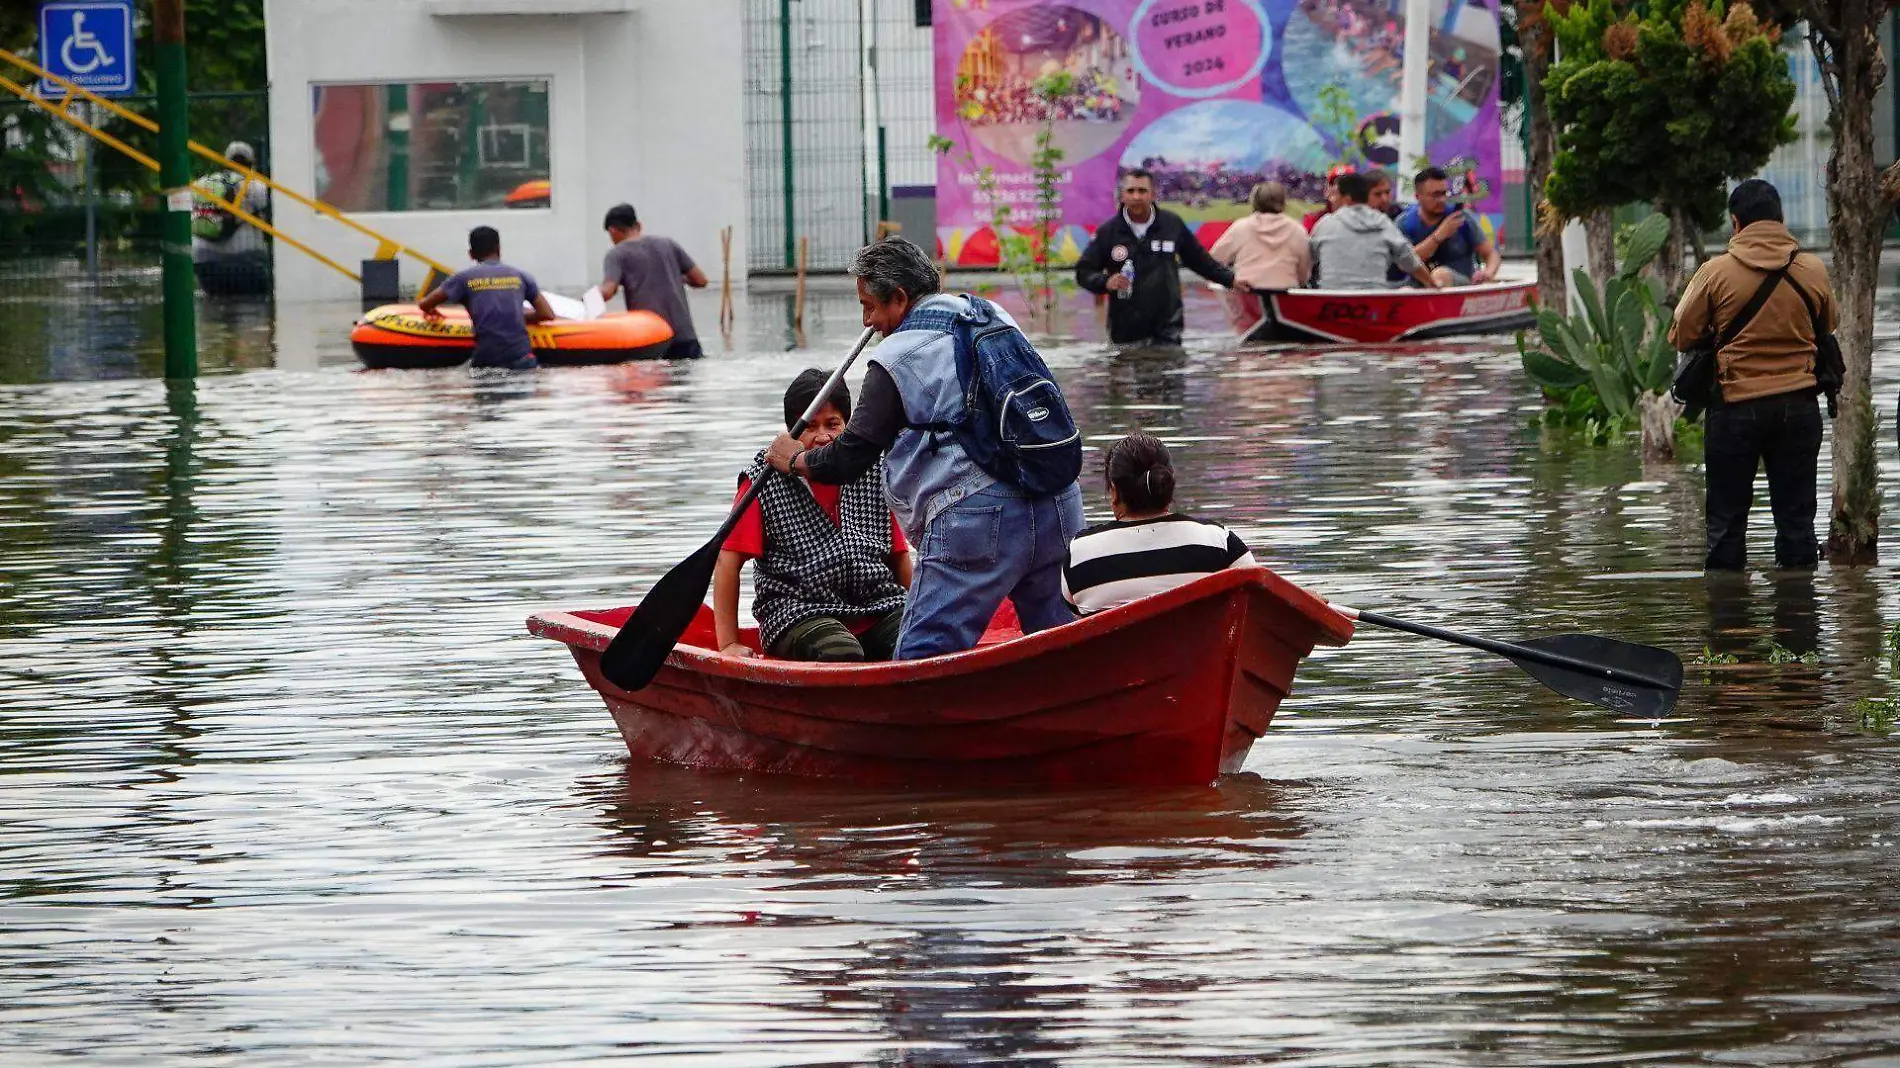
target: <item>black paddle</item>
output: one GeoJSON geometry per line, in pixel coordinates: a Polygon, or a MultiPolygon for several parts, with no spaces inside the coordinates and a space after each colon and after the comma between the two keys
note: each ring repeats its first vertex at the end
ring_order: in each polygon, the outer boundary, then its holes
{"type": "Polygon", "coordinates": [[[1675,706],[1685,671],[1680,658],[1666,650],[1588,634],[1574,633],[1535,639],[1522,643],[1507,643],[1462,634],[1367,611],[1332,604],[1333,608],[1362,622],[1490,652],[1505,657],[1555,692],[1637,718],[1658,719],[1675,706]]]}
{"type": "MultiPolygon", "coordinates": [[[[672,569],[652,587],[603,652],[601,664],[604,677],[623,690],[636,691],[645,687],[654,677],[703,604],[724,541],[758,495],[764,482],[777,472],[769,469],[753,482],[716,533],[704,546],[672,569]]],[[[789,432],[794,438],[800,435],[876,332],[867,327],[851,351],[789,432]]]]}

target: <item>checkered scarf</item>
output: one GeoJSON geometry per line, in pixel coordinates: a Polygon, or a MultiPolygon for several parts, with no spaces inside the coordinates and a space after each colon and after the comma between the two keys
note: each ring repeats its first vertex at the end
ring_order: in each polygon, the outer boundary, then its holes
{"type": "Polygon", "coordinates": [[[752,613],[759,623],[761,648],[768,648],[789,629],[804,620],[828,616],[844,621],[882,614],[904,606],[904,591],[892,574],[889,559],[892,549],[890,512],[883,490],[883,461],[840,489],[840,526],[834,525],[800,478],[781,475],[765,466],[762,451],[744,475],[753,482],[764,478],[758,500],[763,518],[764,556],[755,562],[755,598],[752,613]]]}

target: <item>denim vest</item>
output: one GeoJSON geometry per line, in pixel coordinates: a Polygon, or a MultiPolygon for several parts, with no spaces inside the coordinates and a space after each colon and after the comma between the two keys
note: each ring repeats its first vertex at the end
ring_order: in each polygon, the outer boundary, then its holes
{"type": "MultiPolygon", "coordinates": [[[[962,417],[964,398],[957,372],[955,346],[950,330],[955,316],[969,309],[962,297],[936,294],[914,306],[896,332],[883,341],[869,358],[890,373],[902,400],[907,423],[912,426],[954,421],[962,417]]],[[[925,530],[940,512],[962,499],[996,484],[996,480],[974,463],[953,436],[906,428],[899,433],[886,456],[885,486],[891,508],[913,544],[923,551],[925,530]]]]}

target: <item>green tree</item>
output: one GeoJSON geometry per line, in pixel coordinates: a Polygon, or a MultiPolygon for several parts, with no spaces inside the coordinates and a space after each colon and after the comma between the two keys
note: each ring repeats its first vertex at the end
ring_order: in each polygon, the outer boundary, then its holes
{"type": "Polygon", "coordinates": [[[1550,204],[1567,218],[1638,201],[1652,203],[1671,220],[1676,256],[1661,260],[1665,285],[1674,288],[1682,236],[1694,241],[1701,260],[1700,233],[1723,224],[1727,183],[1757,173],[1777,147],[1794,139],[1794,87],[1778,47],[1778,31],[1761,25],[1748,3],[1737,3],[1724,13],[1720,2],[1658,0],[1643,14],[1617,12],[1610,0],[1591,0],[1552,20],[1564,57],[1552,67],[1546,86],[1552,116],[1558,126],[1557,151],[1545,193],[1550,204]]]}
{"type": "Polygon", "coordinates": [[[1834,565],[1877,563],[1880,506],[1871,382],[1873,329],[1881,247],[1894,202],[1882,185],[1875,161],[1873,105],[1889,70],[1880,45],[1881,24],[1897,5],[1893,0],[1761,0],[1764,15],[1787,25],[1803,25],[1829,105],[1830,155],[1825,174],[1832,255],[1831,274],[1840,309],[1839,339],[1847,371],[1832,436],[1833,497],[1826,555],[1834,565]]]}
{"type": "MultiPolygon", "coordinates": [[[[1513,85],[1521,91],[1528,142],[1524,193],[1533,207],[1544,202],[1555,151],[1555,130],[1548,106],[1547,78],[1555,55],[1552,19],[1569,9],[1569,0],[1503,0],[1500,11],[1501,42],[1506,60],[1503,91],[1509,99],[1520,95],[1511,91],[1513,85]]],[[[1539,303],[1546,308],[1567,307],[1567,291],[1560,235],[1554,228],[1539,226],[1532,233],[1539,279],[1539,303]]]]}

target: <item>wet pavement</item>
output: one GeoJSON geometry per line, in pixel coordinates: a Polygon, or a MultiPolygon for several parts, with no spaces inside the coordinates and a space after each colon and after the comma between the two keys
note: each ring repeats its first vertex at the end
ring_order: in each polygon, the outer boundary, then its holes
{"type": "MultiPolygon", "coordinates": [[[[1886,631],[1900,616],[1888,567],[1707,581],[1699,574],[1700,468],[1549,438],[1527,426],[1538,405],[1507,340],[1386,350],[1234,351],[1218,337],[1214,303],[1197,295],[1186,352],[1111,356],[1081,305],[1048,353],[1093,444],[1140,426],[1175,447],[1183,507],[1237,528],[1266,563],[1334,600],[1505,639],[1579,629],[1670,647],[1691,663],[1677,718],[1652,725],[1563,701],[1500,660],[1385,632],[1316,655],[1242,774],[1198,789],[1043,796],[911,795],[630,764],[610,720],[561,647],[524,634],[529,611],[626,603],[718,526],[736,473],[776,427],[784,382],[841,356],[860,329],[843,292],[822,291],[795,351],[782,295],[745,297],[731,347],[716,340],[713,304],[697,305],[709,358],[476,379],[466,371],[360,373],[346,345],[350,307],[219,304],[203,314],[205,377],[185,391],[160,384],[155,277],[120,271],[100,291],[50,272],[0,304],[0,1064],[18,1064],[826,1064],[1303,1065],[1900,1064],[1900,826],[1893,797],[1900,753],[1856,703],[1889,692],[1886,631]]],[[[1883,327],[1878,397],[1900,388],[1894,333],[1883,327]]],[[[1749,546],[1758,565],[1770,555],[1765,506],[1749,546]]],[[[1090,462],[1087,509],[1107,514],[1090,462]]],[[[1883,482],[1899,473],[1885,430],[1883,482]]]]}

